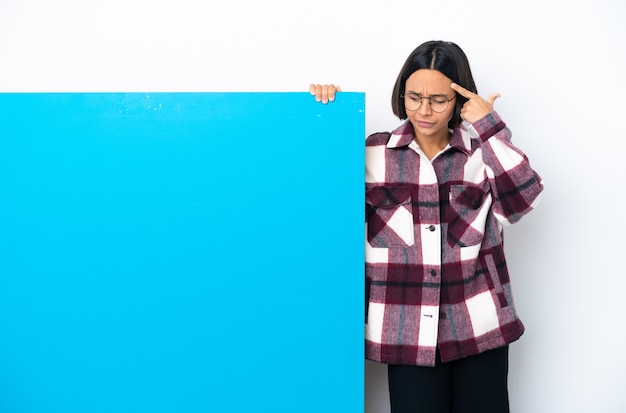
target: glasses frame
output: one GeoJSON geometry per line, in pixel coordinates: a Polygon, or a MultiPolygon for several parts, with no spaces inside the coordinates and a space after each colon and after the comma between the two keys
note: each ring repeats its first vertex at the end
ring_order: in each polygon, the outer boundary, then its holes
{"type": "Polygon", "coordinates": [[[422,99],[428,99],[429,106],[431,110],[435,113],[442,113],[446,111],[449,107],[449,103],[457,97],[456,94],[451,98],[449,98],[443,94],[438,94],[427,96],[423,96],[416,94],[410,93],[412,98],[419,98],[419,103],[416,109],[408,109],[406,106],[406,101],[407,93],[401,95],[401,98],[405,101],[404,106],[405,110],[411,112],[417,111],[421,108],[422,104],[422,99]],[[433,98],[442,98],[447,100],[447,106],[442,110],[438,111],[433,109],[433,98]]]}

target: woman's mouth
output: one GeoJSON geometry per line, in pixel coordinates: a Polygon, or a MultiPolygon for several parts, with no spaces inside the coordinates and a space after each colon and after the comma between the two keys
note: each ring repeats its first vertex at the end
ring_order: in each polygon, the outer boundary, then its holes
{"type": "Polygon", "coordinates": [[[432,127],[434,123],[430,122],[417,120],[416,123],[419,127],[428,128],[432,127]]]}

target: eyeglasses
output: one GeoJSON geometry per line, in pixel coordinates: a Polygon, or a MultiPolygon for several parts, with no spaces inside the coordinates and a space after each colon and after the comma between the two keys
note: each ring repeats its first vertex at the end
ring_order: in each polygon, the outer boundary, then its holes
{"type": "Polygon", "coordinates": [[[406,111],[415,111],[419,109],[421,105],[422,99],[428,99],[431,110],[436,113],[440,113],[445,111],[449,107],[449,102],[455,99],[456,95],[450,98],[444,95],[439,95],[423,96],[414,93],[410,93],[403,95],[405,107],[406,111]]]}

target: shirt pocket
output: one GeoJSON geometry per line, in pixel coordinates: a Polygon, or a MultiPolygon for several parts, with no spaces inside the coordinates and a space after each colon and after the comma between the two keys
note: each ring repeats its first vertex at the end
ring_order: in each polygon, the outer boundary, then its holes
{"type": "Polygon", "coordinates": [[[411,188],[388,186],[376,186],[366,191],[367,238],[370,245],[375,248],[411,247],[414,243],[414,233],[411,188]]]}
{"type": "Polygon", "coordinates": [[[476,245],[482,242],[484,235],[486,220],[492,204],[492,197],[489,190],[476,185],[451,185],[449,195],[449,206],[447,210],[448,233],[447,240],[451,247],[458,246],[463,247],[476,245]]]}

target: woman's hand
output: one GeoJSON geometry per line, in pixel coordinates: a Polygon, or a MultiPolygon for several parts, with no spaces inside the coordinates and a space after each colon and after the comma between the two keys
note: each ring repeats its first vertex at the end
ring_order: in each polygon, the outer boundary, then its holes
{"type": "Polygon", "coordinates": [[[460,113],[462,120],[473,123],[485,116],[494,110],[493,107],[495,100],[501,96],[499,93],[494,93],[489,96],[487,101],[485,100],[478,95],[466,89],[455,83],[451,83],[451,88],[464,97],[469,100],[464,104],[460,113]]]}
{"type": "Polygon", "coordinates": [[[332,84],[311,84],[309,89],[311,94],[314,95],[317,102],[321,102],[326,105],[329,102],[334,101],[336,92],[340,92],[341,88],[332,84]]]}

